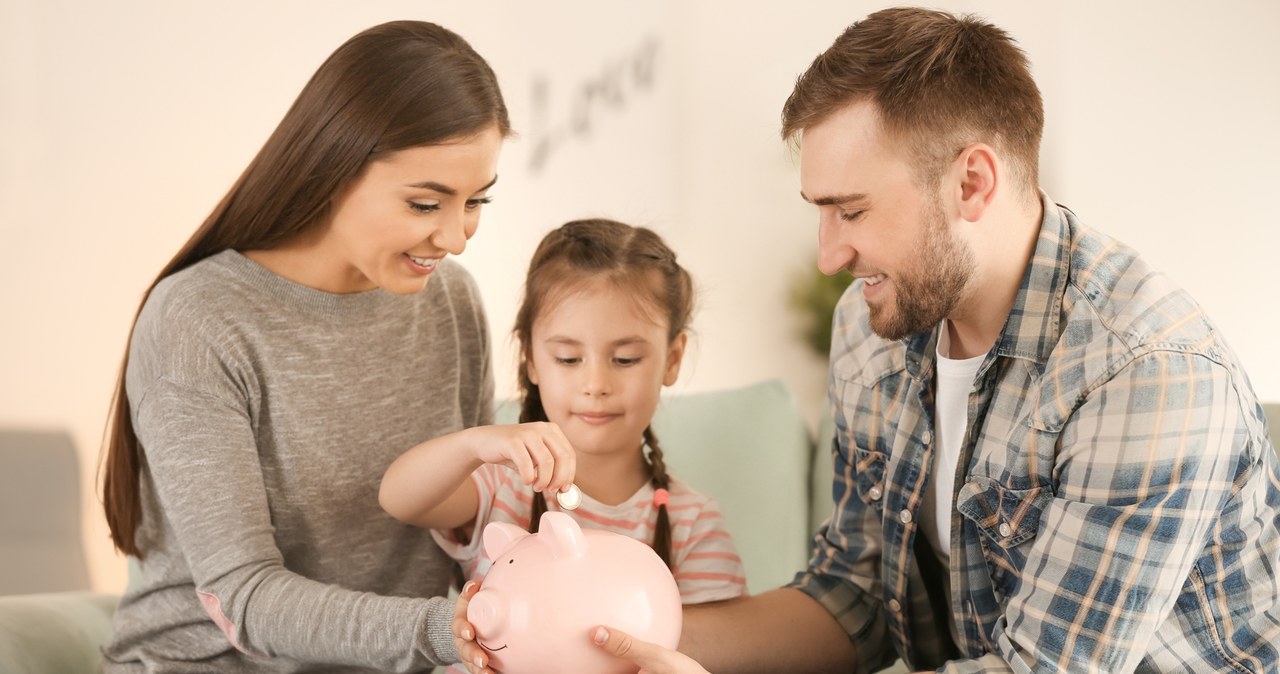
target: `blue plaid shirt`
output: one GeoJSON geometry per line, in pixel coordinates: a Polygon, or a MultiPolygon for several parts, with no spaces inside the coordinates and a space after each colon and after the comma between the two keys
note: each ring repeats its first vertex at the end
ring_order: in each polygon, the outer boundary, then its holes
{"type": "Polygon", "coordinates": [[[1046,200],[1040,236],[1007,324],[980,368],[971,394],[951,522],[949,597],[935,594],[959,624],[958,655],[945,653],[946,609],[932,610],[915,547],[935,449],[932,400],[936,331],[888,342],[871,332],[859,282],[851,287],[836,310],[830,370],[830,395],[835,419],[833,517],[815,538],[810,566],[792,584],[826,606],[851,636],[863,671],[878,669],[900,655],[909,666],[951,672],[1278,672],[1280,663],[1280,471],[1261,408],[1236,357],[1194,301],[1122,244],[1082,225],[1073,213],[1046,200]]]}

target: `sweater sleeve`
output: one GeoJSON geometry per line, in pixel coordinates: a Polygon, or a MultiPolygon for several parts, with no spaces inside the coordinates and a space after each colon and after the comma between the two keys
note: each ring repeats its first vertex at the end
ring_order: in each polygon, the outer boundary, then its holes
{"type": "Polygon", "coordinates": [[[371,667],[390,672],[413,672],[456,660],[450,626],[454,605],[448,600],[382,596],[315,581],[288,570],[275,540],[271,512],[251,423],[242,403],[161,378],[152,383],[135,406],[135,425],[151,481],[191,573],[201,605],[235,648],[252,656],[291,657],[299,660],[371,667]]]}

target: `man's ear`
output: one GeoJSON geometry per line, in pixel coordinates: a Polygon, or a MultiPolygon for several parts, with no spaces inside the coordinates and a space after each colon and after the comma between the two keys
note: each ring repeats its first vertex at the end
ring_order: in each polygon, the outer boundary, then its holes
{"type": "Polygon", "coordinates": [[[979,222],[993,201],[1003,178],[1003,166],[999,163],[995,150],[984,143],[975,143],[963,149],[951,168],[956,180],[954,192],[959,214],[967,222],[979,222]]]}
{"type": "Polygon", "coordinates": [[[663,380],[663,385],[668,386],[672,385],[677,381],[680,368],[687,343],[687,332],[682,331],[671,343],[667,353],[666,364],[663,380]]]}

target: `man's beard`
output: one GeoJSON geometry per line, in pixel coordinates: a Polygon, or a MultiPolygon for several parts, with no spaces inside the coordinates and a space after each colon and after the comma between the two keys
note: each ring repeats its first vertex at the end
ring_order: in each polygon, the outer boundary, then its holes
{"type": "Polygon", "coordinates": [[[869,303],[870,326],[877,335],[888,340],[897,340],[931,329],[950,313],[962,299],[975,267],[974,256],[971,249],[951,233],[939,200],[935,198],[922,212],[924,224],[917,263],[906,272],[893,276],[894,311],[887,311],[885,305],[869,303]]]}

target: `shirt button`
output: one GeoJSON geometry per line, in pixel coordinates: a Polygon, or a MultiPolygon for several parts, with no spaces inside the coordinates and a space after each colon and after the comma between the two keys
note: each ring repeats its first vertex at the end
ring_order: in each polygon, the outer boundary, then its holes
{"type": "Polygon", "coordinates": [[[901,609],[901,606],[898,600],[892,597],[888,602],[888,607],[892,613],[900,613],[901,609]]]}
{"type": "Polygon", "coordinates": [[[871,487],[867,493],[868,497],[872,500],[879,500],[882,496],[882,490],[878,487],[871,487]]]}
{"type": "Polygon", "coordinates": [[[1009,523],[1003,521],[998,528],[999,534],[1003,537],[1008,537],[1012,533],[1012,529],[1009,523]]]}
{"type": "Polygon", "coordinates": [[[899,512],[899,519],[901,523],[906,524],[910,524],[913,518],[912,514],[909,510],[905,509],[899,512]]]}
{"type": "Polygon", "coordinates": [[[932,438],[932,434],[930,430],[925,430],[922,434],[921,439],[924,445],[930,445],[932,438]]]}

